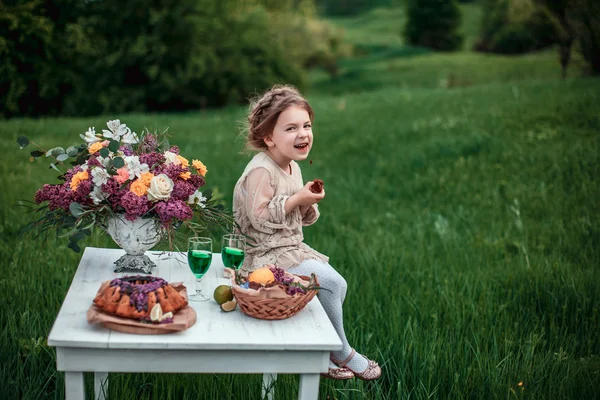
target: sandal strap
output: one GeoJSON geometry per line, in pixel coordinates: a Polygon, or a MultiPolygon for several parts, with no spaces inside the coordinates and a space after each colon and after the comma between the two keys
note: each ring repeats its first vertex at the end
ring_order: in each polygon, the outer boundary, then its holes
{"type": "Polygon", "coordinates": [[[330,357],[330,358],[334,363],[340,367],[346,367],[346,366],[354,356],[355,354],[356,353],[354,348],[352,348],[351,351],[350,355],[344,360],[340,362],[338,359],[331,354],[330,357]]]}

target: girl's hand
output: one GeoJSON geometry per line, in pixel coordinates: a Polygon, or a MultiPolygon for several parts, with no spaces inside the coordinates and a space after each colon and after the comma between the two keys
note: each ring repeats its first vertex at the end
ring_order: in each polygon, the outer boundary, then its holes
{"type": "Polygon", "coordinates": [[[297,207],[303,207],[305,208],[317,203],[322,200],[325,196],[325,188],[319,193],[313,193],[310,189],[310,187],[313,183],[313,181],[309,181],[300,191],[288,198],[285,207],[286,214],[290,212],[297,207]]]}

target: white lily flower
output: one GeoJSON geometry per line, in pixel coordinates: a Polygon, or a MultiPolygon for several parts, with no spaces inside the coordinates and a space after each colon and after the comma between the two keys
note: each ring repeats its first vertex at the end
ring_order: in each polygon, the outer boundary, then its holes
{"type": "Polygon", "coordinates": [[[94,204],[98,204],[107,198],[106,192],[105,194],[98,185],[90,192],[90,196],[94,204]]]}
{"type": "Polygon", "coordinates": [[[97,161],[101,164],[106,168],[108,168],[110,165],[111,159],[112,158],[108,157],[105,158],[101,156],[97,156],[97,161]]]}
{"type": "Polygon", "coordinates": [[[119,119],[114,119],[116,120],[111,120],[107,122],[107,126],[110,130],[111,132],[116,133],[121,125],[121,123],[119,119]]]}
{"type": "Polygon", "coordinates": [[[127,144],[134,144],[140,142],[136,133],[131,131],[129,128],[126,128],[126,132],[123,136],[121,140],[122,143],[127,144]]]}
{"type": "Polygon", "coordinates": [[[88,145],[94,143],[101,141],[101,139],[96,136],[95,129],[94,127],[90,127],[85,133],[86,134],[81,134],[80,136],[84,141],[88,143],[88,145]]]}
{"type": "Polygon", "coordinates": [[[95,167],[92,171],[92,180],[94,184],[96,187],[100,187],[102,185],[107,183],[110,178],[110,174],[108,174],[107,170],[103,168],[99,167],[95,167]]]}
{"type": "Polygon", "coordinates": [[[128,156],[124,157],[125,165],[129,173],[131,180],[134,177],[140,177],[144,173],[149,172],[149,166],[145,163],[140,163],[138,156],[128,156]]]}
{"type": "Polygon", "coordinates": [[[121,124],[119,119],[115,120],[112,120],[107,123],[109,130],[103,130],[103,135],[105,138],[112,139],[119,141],[121,140],[121,137],[131,132],[130,128],[127,128],[126,124],[121,124]]]}
{"type": "Polygon", "coordinates": [[[202,192],[200,190],[196,190],[196,192],[190,196],[189,196],[188,200],[188,204],[193,205],[197,205],[202,208],[206,207],[205,203],[207,199],[206,197],[202,196],[202,192]]]}

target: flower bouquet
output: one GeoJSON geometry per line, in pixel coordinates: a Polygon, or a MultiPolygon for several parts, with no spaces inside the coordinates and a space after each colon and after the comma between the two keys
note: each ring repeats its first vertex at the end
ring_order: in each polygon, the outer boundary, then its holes
{"type": "Polygon", "coordinates": [[[255,270],[246,277],[236,271],[232,277],[232,292],[242,312],[252,317],[260,319],[275,320],[288,318],[301,311],[316,294],[317,290],[321,290],[316,275],[306,276],[300,276],[289,273],[271,264],[267,264],[262,268],[255,270]]]}
{"type": "Polygon", "coordinates": [[[63,183],[45,184],[36,193],[34,210],[40,217],[28,224],[25,230],[35,232],[36,236],[56,228],[59,237],[69,237],[68,247],[77,252],[81,251],[77,242],[90,233],[95,226],[105,229],[117,243],[129,253],[116,263],[121,273],[124,269],[149,273],[153,264],[143,253],[164,237],[168,238],[171,249],[176,229],[183,223],[195,233],[213,224],[226,225],[232,221],[213,197],[210,190],[200,190],[205,184],[206,166],[199,160],[190,161],[181,155],[178,147],[169,145],[166,130],[160,133],[152,133],[146,130],[139,136],[118,119],[107,122],[107,128],[98,133],[93,126],[80,136],[84,143],[66,148],[58,147],[46,151],[23,136],[16,139],[21,148],[31,144],[39,149],[31,152],[32,159],[44,156],[52,159],[50,166],[62,174],[57,178],[63,183]],[[143,231],[146,237],[134,237],[143,231]],[[127,249],[138,246],[134,251],[127,249]]]}

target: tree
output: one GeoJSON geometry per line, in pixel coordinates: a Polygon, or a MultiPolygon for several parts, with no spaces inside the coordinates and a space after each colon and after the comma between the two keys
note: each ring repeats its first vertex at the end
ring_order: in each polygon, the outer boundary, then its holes
{"type": "Polygon", "coordinates": [[[585,60],[589,63],[592,74],[596,75],[600,75],[600,3],[596,0],[535,0],[546,13],[554,24],[559,34],[560,39],[559,44],[559,57],[561,65],[563,78],[566,78],[567,70],[571,57],[571,51],[574,43],[576,43],[579,50],[585,60]]]}
{"type": "Polygon", "coordinates": [[[458,33],[461,17],[460,10],[454,0],[408,0],[407,9],[407,15],[408,19],[404,29],[404,36],[408,44],[430,48],[435,50],[450,51],[460,49],[463,39],[462,35],[458,33]]]}

